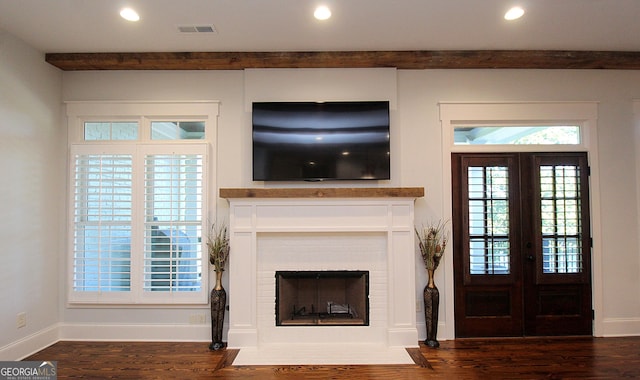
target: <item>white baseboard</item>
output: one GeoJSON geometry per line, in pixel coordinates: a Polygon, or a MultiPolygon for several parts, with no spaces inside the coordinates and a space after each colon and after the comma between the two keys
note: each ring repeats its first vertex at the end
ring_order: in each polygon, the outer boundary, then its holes
{"type": "MultiPolygon", "coordinates": [[[[78,341],[177,341],[211,342],[211,327],[205,324],[191,325],[147,325],[99,324],[56,324],[31,335],[0,348],[0,360],[12,361],[21,360],[61,340],[78,341]]],[[[227,339],[223,333],[223,340],[227,339]]]]}
{"type": "Polygon", "coordinates": [[[389,347],[418,347],[418,330],[414,327],[412,328],[391,328],[387,329],[387,343],[389,347]]]}
{"type": "MultiPolygon", "coordinates": [[[[605,318],[602,322],[602,332],[595,335],[595,336],[606,337],[640,336],[640,318],[605,318]]],[[[446,323],[439,323],[438,328],[438,340],[444,341],[454,339],[454,336],[449,337],[442,333],[446,330],[446,323]]],[[[422,341],[426,338],[426,327],[424,322],[418,322],[417,325],[419,340],[422,341]]]]}
{"type": "Polygon", "coordinates": [[[603,332],[602,336],[606,337],[629,336],[640,336],[640,318],[605,318],[602,323],[603,328],[603,332]]]}
{"type": "Polygon", "coordinates": [[[258,347],[258,334],[257,329],[237,329],[229,329],[228,336],[229,336],[228,343],[228,348],[254,347],[258,347]]]}
{"type": "Polygon", "coordinates": [[[7,361],[14,361],[21,360],[59,341],[59,324],[55,324],[46,328],[0,348],[0,360],[7,361]]]}
{"type": "Polygon", "coordinates": [[[211,326],[204,324],[190,325],[168,324],[133,324],[129,325],[123,324],[60,324],[59,340],[96,341],[183,341],[200,342],[211,341],[211,326]]]}

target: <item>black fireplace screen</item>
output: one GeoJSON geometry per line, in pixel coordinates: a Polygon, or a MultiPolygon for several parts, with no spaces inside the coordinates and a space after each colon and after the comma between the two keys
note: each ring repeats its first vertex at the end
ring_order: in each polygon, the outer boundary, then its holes
{"type": "Polygon", "coordinates": [[[369,326],[369,271],[276,271],[276,299],[275,310],[277,326],[334,326],[338,325],[369,326]]]}

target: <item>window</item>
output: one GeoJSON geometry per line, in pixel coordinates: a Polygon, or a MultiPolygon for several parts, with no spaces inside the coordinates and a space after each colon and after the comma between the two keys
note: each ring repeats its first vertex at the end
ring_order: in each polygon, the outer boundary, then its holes
{"type": "Polygon", "coordinates": [[[202,220],[203,154],[173,154],[145,154],[145,204],[144,287],[144,291],[198,291],[202,285],[201,281],[202,267],[202,253],[200,241],[202,220]]]}
{"type": "MultiPolygon", "coordinates": [[[[140,114],[123,122],[99,113],[91,116],[75,116],[82,109],[81,115],[89,115],[98,108],[83,103],[68,105],[68,112],[76,118],[70,118],[70,136],[77,136],[70,144],[71,211],[70,235],[70,273],[69,300],[73,303],[165,304],[206,303],[208,294],[207,260],[201,234],[206,231],[209,145],[204,140],[214,126],[217,106],[209,105],[209,114],[197,115],[186,113],[182,119],[159,124],[140,114]],[[168,141],[154,141],[154,125],[162,127],[168,141]],[[192,134],[178,132],[187,129],[199,136],[195,142],[192,134]]],[[[179,113],[168,110],[174,118],[179,113]]]]}
{"type": "Polygon", "coordinates": [[[133,155],[125,153],[106,153],[98,154],[74,152],[74,221],[73,244],[74,258],[73,283],[74,291],[91,292],[125,292],[131,290],[131,237],[132,215],[132,188],[133,178],[132,173],[133,155]]]}
{"type": "Polygon", "coordinates": [[[573,145],[580,144],[580,126],[574,126],[553,125],[543,126],[530,126],[511,125],[507,126],[476,126],[472,127],[464,126],[456,126],[454,129],[454,144],[459,145],[494,145],[498,144],[545,145],[556,145],[560,144],[573,145]]]}
{"type": "Polygon", "coordinates": [[[138,140],[138,122],[121,122],[115,121],[105,122],[93,121],[84,123],[84,140],[101,140],[105,141],[112,140],[138,140]]]}
{"type": "MultiPolygon", "coordinates": [[[[542,273],[580,273],[583,269],[582,222],[581,166],[563,163],[556,165],[540,165],[536,175],[539,192],[535,207],[539,207],[539,218],[536,222],[541,233],[540,242],[542,249],[542,273]]],[[[510,172],[507,166],[497,166],[492,162],[485,165],[468,165],[466,179],[468,188],[465,199],[467,203],[468,215],[466,223],[468,224],[469,266],[471,275],[502,274],[510,274],[510,216],[509,181],[510,172]]],[[[474,158],[481,163],[480,158],[474,158]]]]}
{"type": "Polygon", "coordinates": [[[510,274],[509,199],[509,187],[508,166],[469,166],[468,171],[468,199],[469,249],[470,271],[471,275],[480,274],[510,274]]]}
{"type": "Polygon", "coordinates": [[[543,253],[543,273],[580,273],[583,269],[582,246],[581,242],[582,228],[581,220],[580,167],[576,165],[545,165],[540,167],[541,226],[543,253]]]}
{"type": "Polygon", "coordinates": [[[154,140],[169,140],[192,139],[204,139],[205,133],[205,123],[201,121],[173,121],[169,122],[165,121],[153,121],[151,124],[151,138],[154,140]]]}

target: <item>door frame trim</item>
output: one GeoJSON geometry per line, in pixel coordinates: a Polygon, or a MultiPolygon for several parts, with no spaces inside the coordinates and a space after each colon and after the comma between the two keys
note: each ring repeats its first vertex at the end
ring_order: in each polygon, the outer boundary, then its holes
{"type": "MultiPolygon", "coordinates": [[[[599,337],[604,335],[603,316],[603,276],[602,272],[601,219],[599,180],[599,161],[597,145],[597,126],[598,102],[439,102],[441,131],[443,175],[442,182],[443,201],[442,206],[442,217],[446,220],[452,220],[451,154],[461,152],[469,153],[476,152],[521,152],[586,151],[591,172],[590,181],[590,212],[591,231],[593,242],[591,263],[592,283],[592,303],[595,314],[593,325],[593,335],[599,337]],[[455,126],[467,124],[492,123],[528,124],[537,123],[567,123],[581,126],[581,143],[576,145],[454,145],[453,131],[455,126]]],[[[443,340],[455,338],[455,324],[453,260],[452,254],[446,254],[441,265],[444,269],[444,325],[439,326],[443,340]]]]}

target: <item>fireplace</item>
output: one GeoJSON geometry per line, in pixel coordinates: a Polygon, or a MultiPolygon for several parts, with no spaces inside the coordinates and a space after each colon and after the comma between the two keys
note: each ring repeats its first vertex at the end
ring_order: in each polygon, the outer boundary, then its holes
{"type": "Polygon", "coordinates": [[[275,315],[276,326],[369,326],[369,271],[277,271],[275,275],[276,280],[275,315]]]}
{"type": "Polygon", "coordinates": [[[423,188],[314,188],[266,189],[220,189],[220,196],[230,201],[230,241],[232,252],[229,264],[229,320],[227,338],[229,348],[260,348],[313,342],[314,346],[355,343],[372,347],[415,347],[419,344],[416,323],[416,292],[415,276],[417,255],[415,246],[413,205],[416,197],[423,196],[423,188]],[[344,289],[327,296],[319,293],[338,288],[344,289]],[[343,288],[359,289],[356,297],[343,288]],[[281,301],[285,291],[294,301],[281,301]],[[292,283],[297,283],[297,290],[291,290],[292,283]]]}

